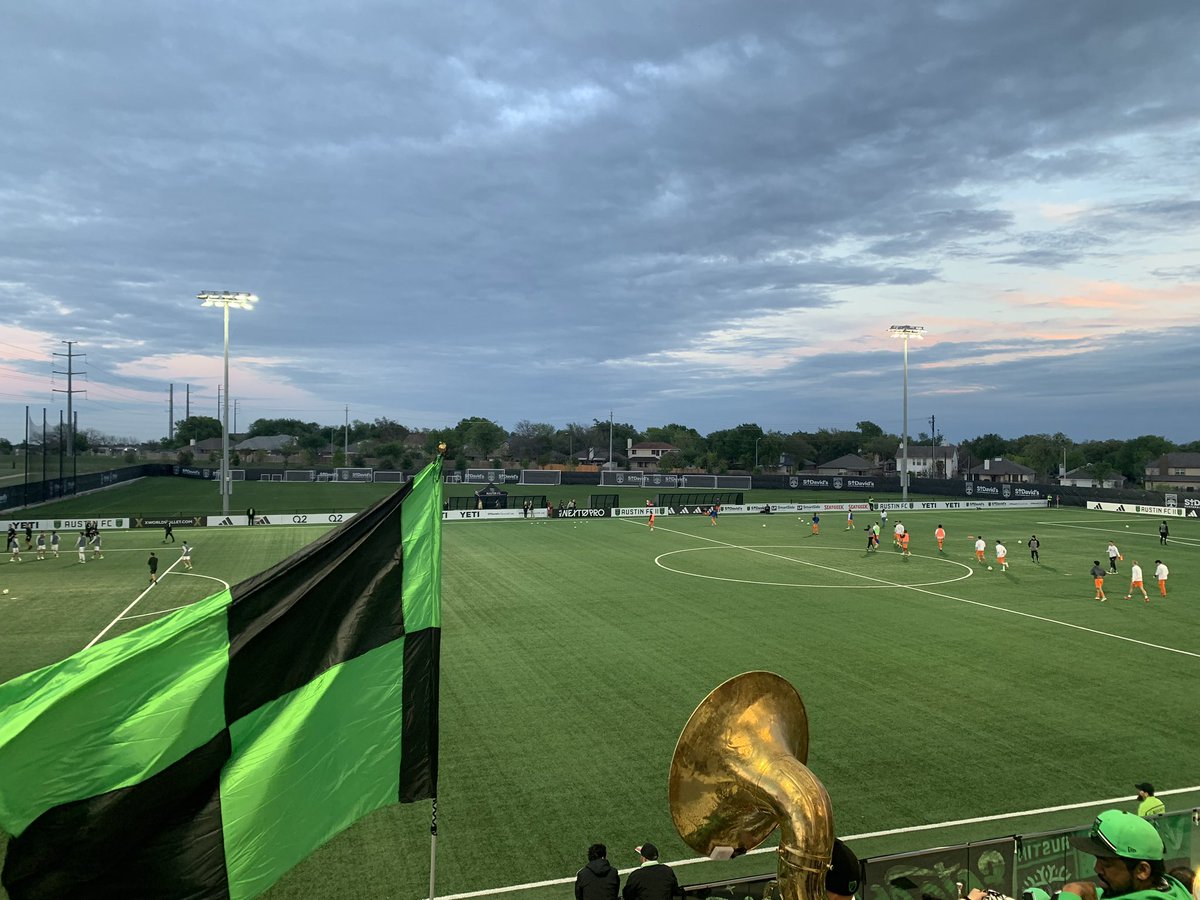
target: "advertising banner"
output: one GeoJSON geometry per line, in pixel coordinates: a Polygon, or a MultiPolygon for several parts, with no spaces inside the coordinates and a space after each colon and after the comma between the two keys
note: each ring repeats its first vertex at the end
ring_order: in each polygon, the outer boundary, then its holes
{"type": "MultiPolygon", "coordinates": [[[[302,513],[271,515],[256,515],[255,525],[291,526],[298,525],[335,525],[347,521],[355,516],[356,512],[340,512],[336,513],[302,513]]],[[[204,517],[207,527],[252,527],[247,524],[245,515],[239,514],[227,516],[210,516],[204,517]]]]}
{"type": "Polygon", "coordinates": [[[1179,507],[1153,506],[1123,503],[1099,502],[1090,502],[1087,508],[1091,510],[1098,511],[1157,516],[1162,517],[1182,517],[1186,515],[1185,509],[1179,507]]]}
{"type": "Polygon", "coordinates": [[[14,527],[21,533],[28,527],[35,531],[44,531],[67,530],[81,531],[92,525],[101,530],[124,529],[131,527],[128,519],[123,517],[111,518],[66,518],[48,519],[0,520],[0,530],[6,531],[10,527],[14,527]]]}

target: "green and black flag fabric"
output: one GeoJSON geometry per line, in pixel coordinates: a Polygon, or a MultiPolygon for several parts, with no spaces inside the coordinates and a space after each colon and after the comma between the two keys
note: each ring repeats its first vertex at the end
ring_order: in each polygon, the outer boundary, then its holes
{"type": "Polygon", "coordinates": [[[436,792],[440,629],[441,461],[437,460],[402,489],[270,570],[151,624],[0,686],[0,827],[11,834],[2,877],[11,898],[250,898],[260,893],[329,838],[379,806],[434,797],[436,792]]]}

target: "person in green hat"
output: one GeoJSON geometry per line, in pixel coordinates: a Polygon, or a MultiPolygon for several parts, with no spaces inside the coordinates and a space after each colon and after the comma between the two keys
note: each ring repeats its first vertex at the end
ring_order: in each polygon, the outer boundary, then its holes
{"type": "Polygon", "coordinates": [[[1190,900],[1190,889],[1166,873],[1164,842],[1151,822],[1128,811],[1108,810],[1100,814],[1086,834],[1072,836],[1069,840],[1073,847],[1096,857],[1094,870],[1101,886],[1086,880],[1065,884],[1060,894],[1063,899],[1096,900],[1103,898],[1125,897],[1129,900],[1190,900]]]}

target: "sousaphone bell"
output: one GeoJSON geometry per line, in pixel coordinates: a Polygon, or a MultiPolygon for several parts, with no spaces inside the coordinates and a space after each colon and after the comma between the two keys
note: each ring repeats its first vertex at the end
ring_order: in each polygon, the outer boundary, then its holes
{"type": "Polygon", "coordinates": [[[781,830],[778,857],[778,888],[773,894],[783,900],[825,900],[824,880],[830,864],[835,831],[830,798],[823,784],[806,766],[809,740],[807,715],[799,692],[779,675],[761,670],[738,675],[715,688],[693,713],[677,741],[669,776],[669,804],[678,834],[693,850],[717,860],[743,854],[761,844],[778,826],[781,830]]]}

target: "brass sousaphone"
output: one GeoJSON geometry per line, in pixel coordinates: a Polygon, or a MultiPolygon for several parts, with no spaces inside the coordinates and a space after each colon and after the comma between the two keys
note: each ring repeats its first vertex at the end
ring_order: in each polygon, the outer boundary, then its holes
{"type": "Polygon", "coordinates": [[[743,854],[761,844],[777,826],[781,828],[776,896],[786,900],[824,900],[826,875],[831,863],[834,829],[830,798],[823,784],[806,766],[809,741],[807,715],[799,693],[788,681],[773,673],[755,670],[732,678],[713,690],[693,713],[678,739],[669,774],[669,807],[679,835],[693,849],[716,860],[743,854]]]}

